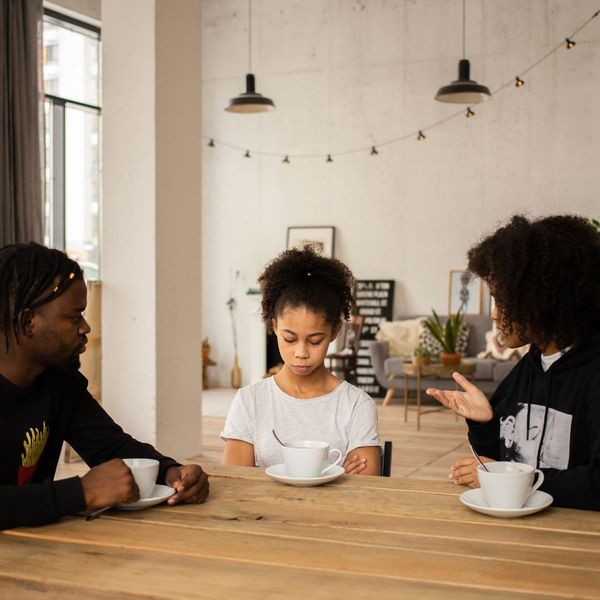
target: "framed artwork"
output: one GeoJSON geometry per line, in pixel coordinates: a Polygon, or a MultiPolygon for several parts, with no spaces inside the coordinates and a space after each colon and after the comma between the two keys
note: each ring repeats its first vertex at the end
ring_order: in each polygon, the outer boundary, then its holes
{"type": "Polygon", "coordinates": [[[449,301],[448,314],[456,314],[459,310],[464,314],[480,314],[481,310],[481,280],[465,270],[451,270],[449,278],[449,301]]]}
{"type": "Polygon", "coordinates": [[[287,234],[287,249],[301,249],[305,246],[308,245],[321,255],[329,258],[333,257],[334,251],[335,231],[335,227],[331,226],[315,226],[311,227],[288,227],[287,234]]]}
{"type": "Polygon", "coordinates": [[[481,313],[484,315],[491,315],[494,303],[493,297],[491,296],[489,288],[486,282],[482,280],[481,285],[481,313]]]}

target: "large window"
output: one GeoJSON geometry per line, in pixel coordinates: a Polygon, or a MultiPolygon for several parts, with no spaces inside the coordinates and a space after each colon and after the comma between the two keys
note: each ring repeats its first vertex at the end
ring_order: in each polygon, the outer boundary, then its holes
{"type": "Polygon", "coordinates": [[[100,29],[46,9],[43,24],[43,62],[45,141],[44,189],[45,193],[45,244],[64,250],[83,267],[87,279],[100,279],[100,152],[101,104],[100,29]]]}

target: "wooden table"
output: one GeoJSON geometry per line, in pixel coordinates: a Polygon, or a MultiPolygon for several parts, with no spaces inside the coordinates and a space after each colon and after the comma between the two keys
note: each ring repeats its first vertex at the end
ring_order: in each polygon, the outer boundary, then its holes
{"type": "MultiPolygon", "coordinates": [[[[410,363],[406,363],[402,365],[402,372],[404,384],[403,390],[404,408],[404,422],[407,422],[408,406],[408,381],[410,377],[416,379],[416,426],[418,432],[420,429],[420,421],[421,415],[433,412],[437,412],[446,408],[440,405],[425,409],[422,408],[422,378],[430,377],[449,378],[455,370],[468,377],[474,373],[476,369],[476,364],[466,361],[461,361],[459,364],[446,366],[440,363],[431,363],[427,365],[421,365],[410,363]]],[[[386,406],[394,395],[395,388],[390,387],[387,392],[382,405],[386,406]]]]}
{"type": "Polygon", "coordinates": [[[600,513],[550,508],[538,514],[518,519],[498,519],[473,512],[459,502],[460,489],[449,483],[391,478],[348,476],[328,485],[312,488],[290,487],[270,480],[260,469],[216,466],[207,469],[211,476],[211,496],[207,504],[169,508],[165,505],[136,512],[110,511],[91,522],[76,516],[41,528],[23,528],[0,533],[0,598],[120,599],[155,598],[257,599],[272,598],[299,599],[328,598],[348,600],[383,599],[481,599],[600,598],[600,513]]]}

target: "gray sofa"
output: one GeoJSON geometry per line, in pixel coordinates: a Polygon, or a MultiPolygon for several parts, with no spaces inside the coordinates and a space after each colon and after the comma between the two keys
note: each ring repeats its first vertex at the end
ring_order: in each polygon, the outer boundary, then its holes
{"type": "MultiPolygon", "coordinates": [[[[465,359],[474,362],[477,367],[472,381],[489,397],[514,366],[517,361],[501,361],[491,358],[481,359],[476,357],[478,353],[484,350],[486,346],[485,333],[492,328],[492,322],[490,316],[474,315],[465,315],[464,319],[469,325],[469,339],[465,359]]],[[[402,393],[404,382],[402,374],[402,363],[406,360],[401,357],[389,357],[388,342],[373,341],[370,347],[371,360],[378,383],[385,389],[395,388],[398,394],[402,393]]],[[[421,385],[423,390],[429,386],[445,389],[454,389],[455,385],[453,380],[449,378],[424,378],[421,385]]],[[[408,378],[409,390],[416,390],[416,378],[408,378]]],[[[411,319],[416,317],[398,317],[396,320],[411,319]]]]}

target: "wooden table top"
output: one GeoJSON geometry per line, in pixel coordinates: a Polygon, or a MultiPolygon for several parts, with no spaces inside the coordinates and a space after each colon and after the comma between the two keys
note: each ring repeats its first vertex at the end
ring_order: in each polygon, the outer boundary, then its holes
{"type": "Polygon", "coordinates": [[[499,519],[473,512],[459,502],[458,494],[464,490],[449,483],[392,478],[345,476],[328,485],[310,488],[291,487],[271,480],[259,469],[210,465],[211,497],[205,504],[176,507],[161,506],[133,512],[109,511],[91,522],[75,516],[45,527],[10,530],[0,533],[0,597],[113,599],[160,598],[302,598],[363,599],[367,598],[474,599],[600,598],[600,513],[552,508],[531,516],[515,519],[499,519]]]}

